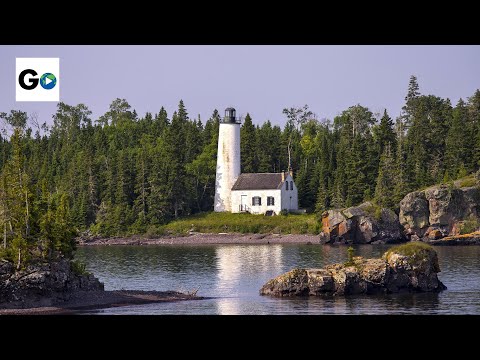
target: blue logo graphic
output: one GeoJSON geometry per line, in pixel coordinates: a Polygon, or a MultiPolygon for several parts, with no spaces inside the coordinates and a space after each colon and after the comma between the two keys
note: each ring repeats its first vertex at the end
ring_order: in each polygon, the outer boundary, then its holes
{"type": "Polygon", "coordinates": [[[40,79],[40,84],[42,87],[43,88],[47,90],[53,89],[56,85],[57,84],[57,80],[55,76],[51,73],[46,73],[42,75],[40,79]]]}

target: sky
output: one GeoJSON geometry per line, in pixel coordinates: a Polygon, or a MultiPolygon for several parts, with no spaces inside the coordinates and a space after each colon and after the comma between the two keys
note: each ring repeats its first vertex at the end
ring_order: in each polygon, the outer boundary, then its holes
{"type": "Polygon", "coordinates": [[[0,90],[0,112],[8,112],[13,109],[37,113],[40,122],[51,123],[56,109],[56,102],[15,102],[15,57],[60,57],[60,100],[70,105],[85,103],[92,112],[92,121],[107,112],[110,104],[116,98],[125,98],[141,118],[148,111],[156,114],[163,105],[170,118],[182,98],[191,118],[200,116],[204,123],[216,108],[222,113],[225,108],[231,106],[237,108],[237,115],[244,116],[249,112],[256,125],[268,120],[282,127],[286,121],[282,111],[284,107],[299,107],[307,104],[318,117],[332,119],[350,106],[361,104],[375,113],[381,113],[385,108],[393,119],[399,115],[404,102],[410,76],[417,76],[421,93],[434,95],[450,99],[454,106],[461,97],[465,100],[480,88],[480,46],[403,46],[398,45],[354,46],[295,46],[251,45],[113,46],[98,45],[88,46],[71,45],[45,46],[1,46],[0,47],[0,77],[4,85],[0,90]]]}

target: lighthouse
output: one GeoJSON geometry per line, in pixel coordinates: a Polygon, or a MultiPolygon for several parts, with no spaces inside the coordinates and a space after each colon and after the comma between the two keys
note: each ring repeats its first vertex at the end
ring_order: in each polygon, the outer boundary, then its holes
{"type": "Polygon", "coordinates": [[[236,117],[236,110],[231,107],[225,109],[225,114],[224,119],[220,120],[219,129],[217,159],[215,188],[214,211],[219,212],[232,211],[232,205],[231,190],[237,179],[240,174],[240,122],[236,117]]]}

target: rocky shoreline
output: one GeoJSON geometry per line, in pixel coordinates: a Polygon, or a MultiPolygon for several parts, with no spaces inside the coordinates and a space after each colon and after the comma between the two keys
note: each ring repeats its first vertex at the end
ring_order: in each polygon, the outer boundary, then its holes
{"type": "Polygon", "coordinates": [[[87,272],[78,263],[62,257],[47,261],[38,259],[21,269],[16,269],[13,263],[0,259],[0,314],[39,314],[74,313],[82,310],[170,301],[191,300],[198,300],[204,298],[196,296],[196,291],[189,293],[183,293],[172,291],[138,291],[134,290],[104,291],[104,285],[94,275],[87,272]]]}
{"type": "MultiPolygon", "coordinates": [[[[247,245],[264,244],[316,244],[343,245],[353,243],[346,241],[337,241],[325,242],[321,235],[299,234],[238,234],[226,233],[215,234],[195,233],[190,235],[180,236],[167,236],[159,238],[146,238],[141,236],[121,237],[112,237],[106,238],[102,237],[82,238],[77,239],[77,246],[111,246],[124,245],[128,246],[137,245],[141,246],[152,245],[200,245],[223,244],[242,244],[247,245]]],[[[480,245],[480,232],[476,233],[461,235],[454,235],[438,239],[424,239],[423,242],[436,246],[463,245],[480,245]]],[[[390,241],[373,241],[365,244],[375,245],[378,244],[393,244],[405,241],[404,236],[397,239],[390,237],[390,241]]]]}
{"type": "Polygon", "coordinates": [[[220,233],[210,234],[204,233],[193,233],[183,236],[168,236],[157,238],[147,238],[139,236],[101,238],[103,237],[82,237],[77,239],[77,245],[82,246],[109,245],[190,245],[213,244],[320,244],[320,239],[318,235],[304,234],[252,234],[220,233]]]}

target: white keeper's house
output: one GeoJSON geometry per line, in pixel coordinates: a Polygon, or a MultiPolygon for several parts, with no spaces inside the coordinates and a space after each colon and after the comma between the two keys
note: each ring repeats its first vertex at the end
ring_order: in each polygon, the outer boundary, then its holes
{"type": "Polygon", "coordinates": [[[265,214],[274,215],[283,210],[290,211],[298,211],[298,192],[291,172],[269,173],[240,173],[240,122],[236,117],[236,112],[234,108],[226,108],[224,119],[220,122],[219,130],[214,208],[216,212],[228,211],[233,213],[246,212],[254,214],[265,214]]]}

